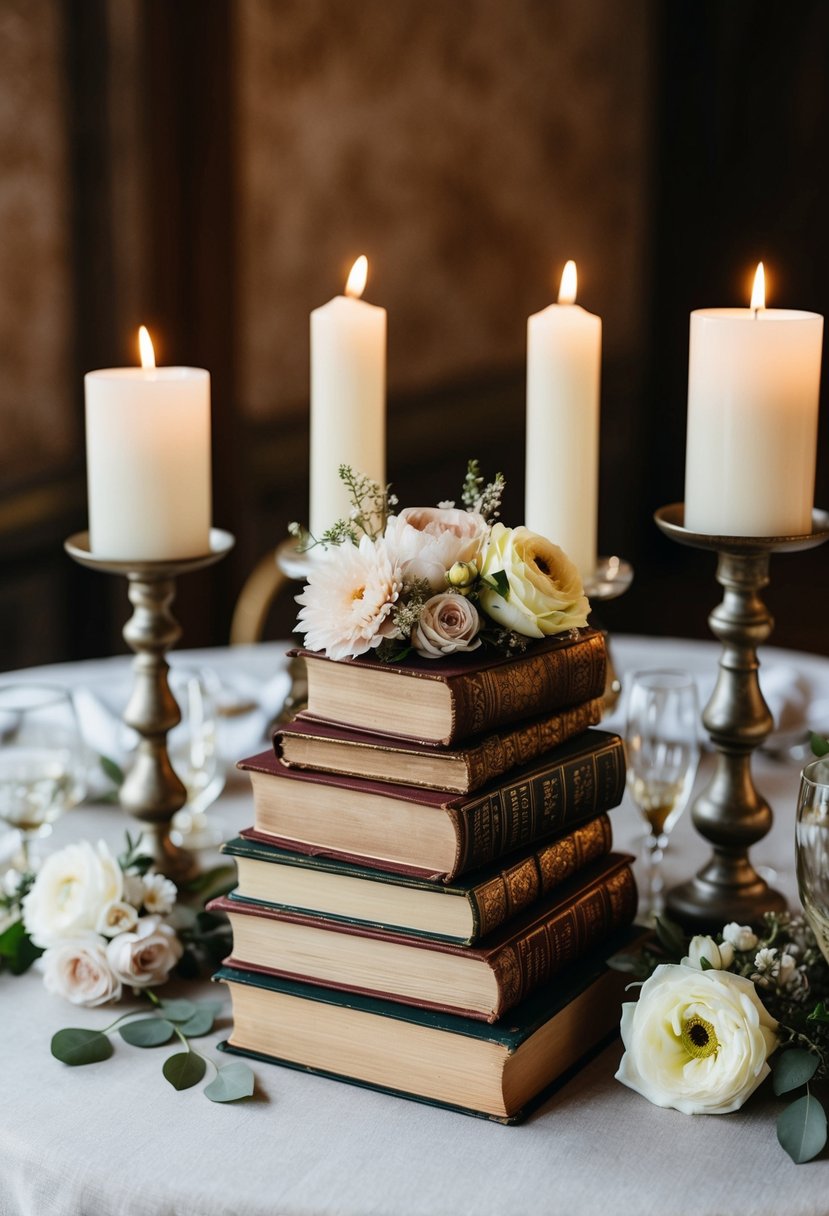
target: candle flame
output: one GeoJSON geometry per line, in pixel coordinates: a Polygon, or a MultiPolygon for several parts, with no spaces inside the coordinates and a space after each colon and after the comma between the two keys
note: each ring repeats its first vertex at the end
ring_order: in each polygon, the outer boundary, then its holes
{"type": "Polygon", "coordinates": [[[368,266],[367,257],[361,254],[354,263],[348,276],[345,291],[346,295],[353,298],[360,298],[365,288],[367,280],[368,266]]]}
{"type": "Polygon", "coordinates": [[[147,329],[143,324],[139,329],[139,344],[141,367],[147,369],[152,369],[156,367],[155,354],[151,338],[147,329]]]}
{"type": "Polygon", "coordinates": [[[577,293],[577,270],[575,262],[569,259],[566,263],[562,273],[558,298],[559,304],[571,304],[575,302],[577,293]]]}
{"type": "Polygon", "coordinates": [[[763,261],[758,263],[754,279],[750,305],[751,310],[756,310],[765,308],[765,278],[763,261]]]}

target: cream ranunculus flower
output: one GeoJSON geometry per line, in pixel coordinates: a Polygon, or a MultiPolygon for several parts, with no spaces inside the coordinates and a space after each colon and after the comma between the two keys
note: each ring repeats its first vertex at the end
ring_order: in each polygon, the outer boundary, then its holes
{"type": "Polygon", "coordinates": [[[734,948],[732,944],[726,941],[719,946],[711,936],[697,935],[691,939],[688,956],[681,960],[682,964],[700,969],[702,969],[702,960],[705,959],[710,968],[724,970],[729,968],[734,958],[734,948]]]}
{"type": "Polygon", "coordinates": [[[174,929],[155,914],[140,918],[134,931],[120,934],[109,942],[106,948],[108,962],[116,977],[125,984],[137,988],[157,986],[165,982],[169,973],[182,956],[183,947],[174,929]]]}
{"type": "Polygon", "coordinates": [[[586,625],[589,606],[577,568],[560,548],[525,527],[509,529],[499,522],[493,526],[483,557],[482,578],[490,581],[502,572],[506,577],[508,590],[504,596],[491,586],[485,586],[479,596],[480,606],[498,625],[528,637],[540,638],[586,625]]]}
{"type": "Polygon", "coordinates": [[[474,606],[460,594],[445,592],[429,599],[422,607],[420,616],[411,636],[413,648],[419,655],[431,659],[437,659],[454,653],[473,650],[482,644],[477,636],[480,625],[480,618],[474,606]]]}
{"type": "Polygon", "coordinates": [[[384,540],[400,565],[405,579],[409,582],[417,578],[427,581],[434,593],[446,589],[447,573],[458,563],[474,564],[478,562],[487,530],[486,520],[480,514],[454,508],[422,507],[405,509],[388,520],[384,534],[384,540]]]}
{"type": "Polygon", "coordinates": [[[718,969],[702,971],[684,964],[659,966],[641,988],[639,1000],[623,1005],[621,1032],[625,1050],[616,1078],[655,1104],[687,1113],[726,1113],[738,1109],[770,1072],[767,1059],[777,1046],[776,1023],[764,1008],[750,980],[718,969]]]}
{"type": "Polygon", "coordinates": [[[87,931],[96,931],[100,917],[106,907],[122,898],[123,876],[117,861],[103,841],[95,848],[88,841],[70,845],[47,857],[23,903],[24,924],[34,943],[42,947],[49,947],[69,938],[75,938],[87,931]]]}
{"type": "Polygon", "coordinates": [[[122,990],[121,982],[113,973],[108,963],[105,944],[97,934],[87,933],[82,936],[62,942],[46,950],[41,961],[43,972],[44,985],[49,992],[60,996],[75,1004],[90,1007],[98,1006],[120,998],[122,990]]]}

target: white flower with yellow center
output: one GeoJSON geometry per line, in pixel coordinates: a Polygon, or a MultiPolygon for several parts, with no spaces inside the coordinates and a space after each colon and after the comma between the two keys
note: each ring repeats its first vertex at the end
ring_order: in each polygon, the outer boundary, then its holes
{"type": "Polygon", "coordinates": [[[374,542],[364,535],[358,546],[342,544],[312,563],[307,585],[295,601],[302,606],[298,616],[298,630],[305,634],[305,644],[309,649],[324,651],[328,658],[335,660],[359,656],[378,646],[385,636],[393,636],[395,629],[392,612],[403,590],[401,567],[382,541],[374,542]]]}
{"type": "Polygon", "coordinates": [[[768,1057],[777,1046],[776,1021],[769,1016],[749,979],[719,969],[704,970],[682,964],[660,966],[642,986],[638,1001],[623,1005],[621,1032],[625,1050],[616,1078],[658,1106],[670,1107],[685,1113],[725,1113],[738,1109],[769,1073],[768,1057]]]}

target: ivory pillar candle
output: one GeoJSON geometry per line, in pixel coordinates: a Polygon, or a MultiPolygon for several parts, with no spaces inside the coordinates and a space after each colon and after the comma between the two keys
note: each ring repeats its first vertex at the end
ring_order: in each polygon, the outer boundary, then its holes
{"type": "Polygon", "coordinates": [[[568,262],[562,278],[558,301],[528,319],[525,525],[562,547],[584,576],[595,571],[598,497],[599,406],[602,320],[576,304],[576,264],[568,262]]]}
{"type": "Polygon", "coordinates": [[[691,313],[684,525],[691,531],[712,535],[755,536],[802,535],[810,532],[814,492],[823,318],[818,314],[802,311],[765,308],[760,263],[750,309],[701,309],[691,313]]]}
{"type": "Polygon", "coordinates": [[[211,517],[210,437],[210,376],[206,370],[182,367],[155,368],[154,360],[145,367],[96,370],[85,375],[87,468],[90,548],[94,556],[115,560],[164,560],[198,556],[208,552],[211,517]]]}
{"type": "Polygon", "coordinates": [[[344,295],[336,297],[311,313],[310,529],[314,536],[319,536],[339,518],[347,517],[351,505],[337,471],[343,463],[383,485],[386,479],[386,355],[387,311],[360,299],[366,281],[367,263],[363,256],[353,266],[344,295]]]}

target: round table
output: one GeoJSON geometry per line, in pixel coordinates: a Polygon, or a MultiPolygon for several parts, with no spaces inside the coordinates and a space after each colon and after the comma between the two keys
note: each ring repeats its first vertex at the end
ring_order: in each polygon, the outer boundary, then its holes
{"type": "MultiPolygon", "coordinates": [[[[522,1126],[508,1127],[278,1067],[256,1064],[256,1097],[242,1104],[215,1105],[195,1089],[177,1093],[162,1079],[161,1064],[170,1047],[142,1051],[117,1041],[111,1060],[72,1070],[50,1057],[50,1036],[62,1026],[102,1027],[114,1019],[112,1010],[80,1010],[47,994],[35,969],[20,978],[0,977],[0,1216],[299,1216],[395,1214],[406,1216],[625,1213],[647,1216],[828,1212],[826,1162],[796,1167],[777,1144],[774,1123],[782,1105],[764,1088],[744,1110],[728,1116],[695,1118],[656,1108],[613,1080],[622,1049],[614,1042],[566,1083],[522,1126]]],[[[799,766],[795,760],[756,756],[755,779],[776,810],[774,829],[752,854],[756,864],[774,868],[776,884],[794,899],[793,825],[799,766]]],[[[617,636],[612,641],[620,675],[640,667],[685,666],[698,674],[703,691],[713,685],[719,648],[713,643],[617,636]]],[[[813,705],[829,700],[829,659],[768,648],[763,653],[762,679],[784,685],[791,680],[813,705]]],[[[284,665],[284,646],[269,645],[176,655],[173,660],[208,662],[224,679],[240,672],[264,682],[284,665]]],[[[126,823],[118,807],[86,805],[56,824],[54,846],[85,837],[120,845],[126,823]]],[[[665,862],[669,882],[695,871],[709,853],[685,815],[676,828],[665,862]]],[[[76,687],[88,679],[124,679],[128,658],[27,670],[24,678],[58,680],[76,687]]],[[[240,774],[234,774],[211,813],[229,837],[252,820],[251,796],[240,774]]],[[[635,810],[627,800],[612,815],[616,848],[639,852],[643,832],[635,810]]],[[[209,1054],[229,1029],[229,1000],[224,995],[225,1013],[212,1037],[201,1042],[209,1054]]],[[[223,995],[206,983],[195,992],[223,995]]]]}

